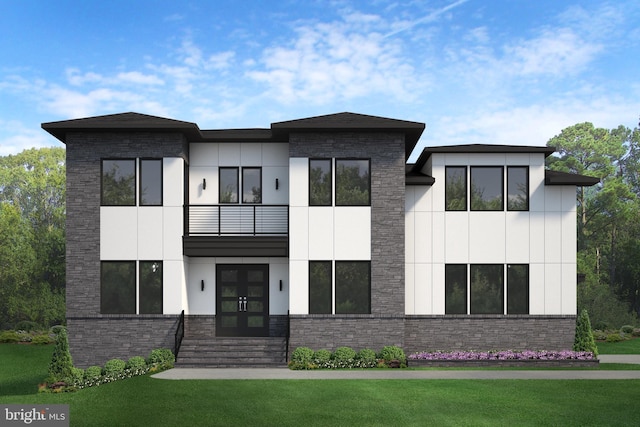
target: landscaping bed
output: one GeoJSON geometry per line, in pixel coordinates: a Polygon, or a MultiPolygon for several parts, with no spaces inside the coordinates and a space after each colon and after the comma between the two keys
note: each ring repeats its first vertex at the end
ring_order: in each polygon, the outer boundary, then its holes
{"type": "Polygon", "coordinates": [[[595,367],[599,366],[599,360],[590,352],[562,351],[510,351],[476,352],[456,351],[458,352],[425,352],[408,355],[407,362],[409,367],[455,367],[459,368],[490,367],[513,367],[534,368],[595,367]]]}

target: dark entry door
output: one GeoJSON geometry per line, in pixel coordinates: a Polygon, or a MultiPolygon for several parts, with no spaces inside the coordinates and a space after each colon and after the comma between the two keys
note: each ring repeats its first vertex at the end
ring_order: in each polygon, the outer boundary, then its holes
{"type": "Polygon", "coordinates": [[[217,265],[216,302],[216,335],[221,336],[269,336],[269,288],[268,265],[233,264],[235,265],[217,265]]]}

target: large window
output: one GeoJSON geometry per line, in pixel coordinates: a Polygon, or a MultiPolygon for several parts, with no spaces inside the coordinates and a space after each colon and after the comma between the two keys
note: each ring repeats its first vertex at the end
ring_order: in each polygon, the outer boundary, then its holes
{"type": "Polygon", "coordinates": [[[529,314],[529,265],[519,264],[511,264],[507,266],[507,314],[529,314]]]}
{"type": "Polygon", "coordinates": [[[336,159],[336,198],[335,202],[337,206],[367,206],[371,204],[370,199],[370,161],[359,159],[336,159]]]}
{"type": "Polygon", "coordinates": [[[504,264],[446,264],[445,268],[445,314],[506,314],[529,314],[529,266],[525,264],[506,264],[506,278],[504,264]],[[469,298],[469,309],[467,309],[467,294],[469,298]],[[506,313],[505,310],[505,291],[506,293],[506,313]]]}
{"type": "Polygon", "coordinates": [[[498,167],[481,166],[477,167],[471,167],[471,198],[470,209],[473,211],[499,211],[504,209],[503,200],[503,167],[498,167]]]}
{"type": "Polygon", "coordinates": [[[110,159],[108,160],[102,160],[101,183],[101,204],[105,206],[135,206],[136,202],[136,163],[135,159],[110,159]]]}
{"type": "Polygon", "coordinates": [[[524,167],[516,166],[509,166],[507,169],[507,210],[512,211],[529,211],[529,168],[525,166],[524,167]]]}
{"type": "Polygon", "coordinates": [[[467,264],[450,264],[445,266],[445,314],[467,314],[467,264]]]}
{"type": "Polygon", "coordinates": [[[332,206],[332,161],[329,159],[309,159],[309,206],[332,206]]]}
{"type": "Polygon", "coordinates": [[[445,168],[445,209],[448,211],[465,211],[467,208],[466,199],[467,201],[467,180],[466,176],[467,168],[463,166],[449,166],[445,168]]]}
{"type": "Polygon", "coordinates": [[[332,314],[332,265],[331,261],[309,261],[309,314],[332,314]]]}
{"type": "Polygon", "coordinates": [[[371,267],[369,261],[335,261],[335,276],[334,287],[332,287],[332,261],[309,261],[309,314],[332,314],[332,305],[335,304],[335,314],[371,314],[371,267]]]}
{"type": "Polygon", "coordinates": [[[219,203],[238,203],[239,197],[238,198],[239,188],[239,169],[236,167],[221,167],[219,170],[219,203]]]}
{"type": "Polygon", "coordinates": [[[133,314],[137,312],[141,314],[163,314],[163,273],[161,261],[139,261],[138,266],[138,274],[136,274],[136,261],[101,261],[101,281],[100,310],[102,314],[133,314]],[[136,299],[139,294],[139,301],[136,299]]]}
{"type": "Polygon", "coordinates": [[[243,196],[242,203],[253,203],[258,204],[262,202],[261,181],[261,168],[257,167],[246,167],[242,169],[242,180],[243,196]]]}
{"type": "Polygon", "coordinates": [[[103,261],[101,264],[101,297],[100,304],[102,314],[136,314],[136,261],[103,261]]]}
{"type": "Polygon", "coordinates": [[[161,206],[163,203],[163,182],[162,178],[163,168],[163,163],[161,159],[140,159],[140,206],[161,206]]]}
{"type": "MultiPolygon", "coordinates": [[[[240,168],[236,167],[221,167],[219,170],[219,203],[239,203],[240,177],[240,168]]],[[[261,184],[262,176],[260,167],[242,167],[242,203],[253,204],[262,203],[262,197],[261,184]]]]}

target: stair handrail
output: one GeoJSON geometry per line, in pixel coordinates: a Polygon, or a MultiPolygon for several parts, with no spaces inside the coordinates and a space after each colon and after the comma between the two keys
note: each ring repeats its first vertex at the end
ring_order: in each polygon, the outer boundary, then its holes
{"type": "Polygon", "coordinates": [[[286,358],[286,362],[288,365],[289,357],[289,350],[290,330],[290,310],[287,311],[286,333],[285,348],[286,358]]]}
{"type": "Polygon", "coordinates": [[[183,309],[179,317],[178,323],[175,334],[174,349],[175,360],[178,361],[178,355],[182,341],[184,337],[184,329],[185,315],[183,309]]]}

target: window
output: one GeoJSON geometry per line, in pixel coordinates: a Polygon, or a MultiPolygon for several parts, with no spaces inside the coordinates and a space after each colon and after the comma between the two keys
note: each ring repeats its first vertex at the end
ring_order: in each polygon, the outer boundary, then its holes
{"type": "Polygon", "coordinates": [[[371,283],[370,262],[354,261],[355,262],[343,261],[335,261],[335,310],[336,314],[355,314],[359,313],[366,314],[370,314],[370,287],[371,283]]]}
{"type": "Polygon", "coordinates": [[[332,206],[332,171],[331,164],[333,162],[329,159],[309,159],[309,206],[332,206]]]}
{"type": "MultiPolygon", "coordinates": [[[[137,310],[136,285],[136,261],[101,261],[101,296],[100,305],[102,314],[136,314],[137,310]]],[[[139,314],[163,314],[163,276],[162,261],[140,261],[138,273],[139,314]]]]}
{"type": "Polygon", "coordinates": [[[467,207],[466,201],[467,199],[467,180],[466,175],[467,171],[467,167],[451,166],[447,166],[445,169],[445,209],[448,211],[466,211],[467,207]]]}
{"type": "Polygon", "coordinates": [[[136,314],[136,265],[135,261],[103,261],[101,264],[101,297],[100,304],[102,314],[136,314]]]}
{"type": "Polygon", "coordinates": [[[504,265],[488,264],[490,265],[470,265],[470,314],[504,314],[504,265]]]}
{"type": "Polygon", "coordinates": [[[370,205],[370,161],[359,159],[336,159],[336,191],[336,201],[335,199],[336,206],[366,206],[370,205]]]}
{"type": "Polygon", "coordinates": [[[140,314],[162,314],[163,310],[163,273],[161,261],[139,261],[139,293],[140,305],[139,310],[140,314]]]}
{"type": "Polygon", "coordinates": [[[136,202],[136,163],[135,159],[115,159],[113,160],[102,160],[101,181],[101,204],[105,206],[135,206],[136,202]]]}
{"type": "Polygon", "coordinates": [[[445,314],[467,314],[467,264],[451,264],[449,265],[445,265],[445,314]]]}
{"type": "Polygon", "coordinates": [[[332,314],[332,304],[335,303],[335,314],[370,314],[371,310],[370,296],[371,292],[371,270],[369,261],[335,261],[335,292],[332,287],[332,261],[309,261],[309,314],[332,314]]]}
{"type": "Polygon", "coordinates": [[[472,211],[499,211],[504,209],[503,200],[503,167],[487,167],[481,166],[479,167],[471,167],[471,200],[470,207],[472,211]]]}
{"type": "Polygon", "coordinates": [[[332,265],[331,261],[309,261],[309,314],[332,314],[332,265]]]}
{"type": "Polygon", "coordinates": [[[161,206],[163,203],[163,199],[162,195],[163,191],[163,181],[162,179],[163,163],[161,159],[140,159],[140,206],[161,206]]]}
{"type": "Polygon", "coordinates": [[[242,192],[243,196],[242,203],[253,203],[258,204],[262,202],[261,195],[261,168],[257,167],[253,167],[249,168],[242,168],[242,192]]]}
{"type": "Polygon", "coordinates": [[[219,170],[219,203],[238,203],[239,179],[237,167],[221,167],[219,170]]]}
{"type": "Polygon", "coordinates": [[[516,166],[509,166],[507,169],[507,210],[512,211],[529,211],[529,168],[525,166],[524,167],[516,166]]]}
{"type": "Polygon", "coordinates": [[[529,265],[519,265],[511,264],[507,266],[507,314],[529,314],[529,265]]]}

